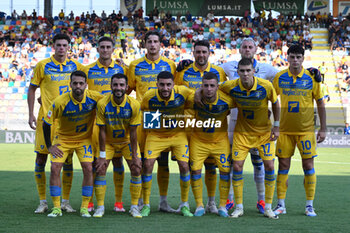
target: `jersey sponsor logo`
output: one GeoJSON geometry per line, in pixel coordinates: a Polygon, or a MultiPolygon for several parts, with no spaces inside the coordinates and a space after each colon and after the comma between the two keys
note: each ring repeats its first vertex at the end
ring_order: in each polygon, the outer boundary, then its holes
{"type": "Polygon", "coordinates": [[[307,96],[308,92],[307,91],[297,90],[287,89],[283,89],[282,93],[284,94],[282,95],[291,96],[307,96]]]}
{"type": "Polygon", "coordinates": [[[148,77],[142,76],[141,79],[142,82],[156,82],[157,80],[157,78],[152,76],[148,77]]]}
{"type": "Polygon", "coordinates": [[[87,130],[87,124],[84,124],[76,126],[76,132],[78,133],[82,132],[86,132],[87,130]]]}
{"type": "Polygon", "coordinates": [[[144,118],[144,123],[143,125],[145,129],[160,129],[161,127],[161,122],[160,118],[162,114],[161,114],[158,109],[156,112],[144,112],[143,116],[144,118]]]}
{"type": "Polygon", "coordinates": [[[243,117],[247,119],[253,120],[254,118],[254,111],[250,110],[243,110],[243,117]]]}
{"type": "Polygon", "coordinates": [[[294,113],[298,113],[299,111],[299,102],[297,101],[289,101],[288,104],[288,112],[294,113]]]}
{"type": "Polygon", "coordinates": [[[100,80],[94,80],[94,85],[101,86],[110,85],[110,80],[106,79],[102,79],[100,80]]]}

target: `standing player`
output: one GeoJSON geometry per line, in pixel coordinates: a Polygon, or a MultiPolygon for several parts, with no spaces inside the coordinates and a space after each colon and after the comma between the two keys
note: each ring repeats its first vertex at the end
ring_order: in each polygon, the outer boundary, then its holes
{"type": "Polygon", "coordinates": [[[239,79],[226,82],[220,86],[220,89],[234,98],[238,109],[237,123],[234,131],[232,147],[233,171],[233,176],[232,181],[234,190],[234,194],[236,202],[236,207],[234,211],[231,215],[232,218],[237,218],[243,215],[243,165],[248,153],[251,148],[257,148],[265,166],[265,184],[266,200],[264,216],[275,219],[278,218],[271,209],[275,185],[274,163],[275,153],[275,146],[274,142],[279,135],[279,120],[280,108],[276,93],[269,81],[260,78],[254,77],[254,66],[250,59],[243,58],[238,64],[238,71],[239,79]],[[272,101],[272,110],[275,122],[272,130],[270,120],[268,116],[268,102],[272,101]]]}
{"type": "MultiPolygon", "coordinates": [[[[157,77],[157,89],[152,89],[147,91],[142,101],[141,107],[143,111],[151,111],[152,118],[149,123],[153,124],[158,118],[159,129],[150,129],[146,138],[145,151],[145,160],[143,166],[143,173],[142,177],[143,183],[144,206],[141,212],[142,216],[148,216],[150,213],[150,206],[149,201],[151,192],[152,180],[152,172],[155,161],[160,155],[162,151],[170,149],[172,152],[172,156],[176,157],[180,172],[181,202],[179,209],[184,216],[192,217],[194,215],[189,211],[188,198],[190,183],[190,175],[188,161],[189,161],[188,150],[188,142],[186,132],[178,127],[163,128],[161,125],[160,116],[163,114],[171,116],[175,116],[175,119],[165,119],[163,116],[163,120],[168,122],[171,125],[178,122],[176,118],[177,115],[184,115],[184,109],[186,101],[192,92],[191,90],[183,86],[174,86],[174,77],[169,71],[161,71],[157,77]]],[[[150,119],[144,119],[145,122],[150,119]]]]}
{"type": "MultiPolygon", "coordinates": [[[[193,53],[195,60],[195,62],[191,64],[181,71],[176,74],[175,85],[184,85],[188,87],[193,90],[197,89],[201,86],[202,82],[202,78],[206,73],[211,72],[215,74],[218,78],[219,82],[223,82],[226,81],[226,76],[222,68],[209,63],[208,60],[210,54],[209,45],[208,41],[197,41],[194,45],[194,49],[193,53]]],[[[217,182],[216,172],[215,159],[209,156],[209,157],[205,162],[205,182],[207,187],[208,197],[208,202],[206,206],[206,211],[217,214],[218,212],[215,201],[216,184],[217,182]]],[[[193,110],[187,110],[185,115],[193,115],[193,110]]],[[[190,138],[190,132],[187,138],[190,138]]]]}
{"type": "Polygon", "coordinates": [[[93,189],[93,180],[92,169],[93,155],[91,141],[92,131],[95,115],[98,100],[102,98],[101,94],[95,91],[85,90],[87,86],[85,73],[81,71],[74,71],[71,75],[70,80],[71,92],[66,93],[56,98],[49,109],[47,114],[44,119],[43,128],[46,145],[51,155],[50,193],[53,201],[54,207],[48,217],[53,217],[62,216],[62,212],[60,204],[61,189],[60,172],[64,162],[69,154],[76,153],[80,161],[83,172],[82,197],[82,203],[80,213],[82,217],[91,217],[88,211],[88,205],[93,189]],[[53,141],[51,145],[51,126],[55,120],[58,124],[53,141]]]}
{"type": "MultiPolygon", "coordinates": [[[[278,70],[269,64],[265,63],[259,63],[254,59],[257,49],[255,42],[252,38],[249,37],[242,40],[241,46],[239,50],[242,58],[250,59],[252,61],[253,65],[255,71],[254,76],[267,80],[272,81],[275,76],[278,72],[278,70]]],[[[259,212],[264,213],[265,203],[264,167],[263,162],[256,148],[250,150],[251,157],[251,161],[254,167],[254,180],[255,180],[258,197],[257,206],[259,212]]],[[[239,78],[238,71],[238,61],[232,61],[225,63],[221,66],[230,80],[234,80],[239,78]]],[[[233,136],[233,132],[236,124],[237,118],[237,109],[232,109],[230,115],[229,130],[229,134],[230,142],[232,143],[233,136]]],[[[233,189],[231,189],[227,203],[227,209],[233,208],[233,189]]]]}
{"type": "Polygon", "coordinates": [[[142,217],[137,206],[141,191],[142,184],[141,177],[141,161],[140,153],[137,141],[137,126],[141,123],[140,103],[133,98],[125,94],[128,88],[127,82],[127,78],[124,74],[118,73],[111,76],[111,84],[112,94],[109,94],[99,101],[97,107],[97,120],[96,122],[100,129],[99,134],[100,144],[100,155],[96,162],[97,174],[95,181],[95,190],[98,206],[93,216],[96,217],[102,217],[104,213],[104,200],[106,189],[106,173],[110,160],[115,157],[125,157],[131,172],[130,188],[131,198],[131,205],[130,212],[133,217],[142,217]]]}
{"type": "MultiPolygon", "coordinates": [[[[74,71],[82,69],[82,65],[76,61],[67,58],[67,52],[69,48],[70,38],[64,34],[58,34],[53,37],[53,47],[55,51],[54,55],[39,62],[34,69],[34,75],[31,81],[28,92],[29,126],[36,131],[35,151],[36,153],[35,178],[40,200],[40,204],[34,213],[44,213],[48,208],[46,198],[46,184],[45,167],[47,159],[47,156],[49,152],[46,147],[44,137],[42,130],[43,118],[46,114],[54,99],[58,96],[69,91],[69,76],[74,71]],[[38,117],[36,119],[33,112],[35,99],[35,93],[38,87],[40,87],[41,98],[42,104],[40,108],[38,117]]],[[[71,156],[69,156],[67,161],[63,166],[63,182],[62,210],[66,210],[68,212],[76,212],[69,204],[69,197],[73,175],[71,156]]],[[[52,130],[55,131],[55,123],[52,130]]]]}
{"type": "Polygon", "coordinates": [[[216,73],[208,72],[203,76],[201,86],[203,93],[202,98],[202,102],[205,103],[203,107],[200,107],[194,103],[193,94],[190,98],[188,106],[195,111],[194,120],[207,121],[213,119],[220,122],[221,126],[217,127],[195,128],[190,138],[190,158],[192,174],[191,184],[197,206],[194,216],[202,216],[205,212],[203,205],[201,170],[204,162],[210,155],[214,160],[215,164],[218,166],[220,173],[220,180],[219,184],[220,196],[220,202],[218,214],[223,217],[229,217],[225,207],[226,201],[230,186],[229,178],[230,164],[231,159],[230,152],[230,146],[227,131],[227,116],[233,106],[233,101],[231,97],[218,90],[218,77],[216,73]]]}
{"type": "Polygon", "coordinates": [[[280,96],[282,109],[281,116],[281,135],[277,142],[276,153],[278,157],[279,165],[277,180],[277,190],[278,204],[274,211],[277,215],[286,213],[285,200],[288,184],[288,174],[292,156],[297,145],[302,158],[302,164],[304,172],[304,184],[306,195],[306,203],[305,214],[312,217],[316,216],[313,206],[316,184],[316,176],[314,166],[314,159],[317,155],[316,148],[316,144],[324,141],[326,134],[326,113],[319,81],[316,81],[315,77],[308,71],[303,68],[302,64],[304,60],[304,49],[298,45],[292,45],[287,52],[288,56],[289,68],[278,73],[275,78],[273,83],[277,93],[280,96]],[[316,101],[321,127],[317,134],[317,143],[314,132],[314,100],[316,101]]]}
{"type": "MultiPolygon", "coordinates": [[[[147,54],[144,57],[131,62],[128,72],[129,84],[129,92],[134,89],[136,92],[136,98],[140,103],[147,90],[156,88],[157,76],[161,71],[166,71],[171,72],[174,76],[176,67],[174,62],[160,55],[160,34],[155,31],[148,31],[145,36],[145,46],[147,50],[147,54]]],[[[167,199],[167,195],[169,180],[168,152],[162,152],[160,157],[158,159],[158,167],[157,176],[160,198],[159,210],[166,212],[175,212],[175,210],[169,206],[167,199]]],[[[138,127],[138,138],[141,154],[144,154],[144,148],[146,136],[143,127],[138,127]]]]}
{"type": "MultiPolygon", "coordinates": [[[[119,64],[112,60],[112,55],[114,51],[114,44],[113,40],[109,37],[101,37],[98,42],[97,50],[99,54],[99,59],[95,62],[87,66],[84,70],[87,76],[88,89],[97,91],[103,94],[110,93],[111,91],[110,87],[111,77],[115,74],[119,73],[127,75],[127,67],[119,64]]],[[[114,210],[117,212],[125,212],[125,209],[123,207],[122,198],[124,178],[124,170],[123,161],[122,157],[114,157],[112,160],[114,168],[113,171],[113,176],[115,191],[115,199],[114,210]]],[[[98,156],[99,144],[99,127],[96,125],[94,125],[93,134],[92,141],[93,139],[93,148],[95,152],[95,156],[98,156]]],[[[89,208],[90,212],[93,208],[93,203],[90,199],[89,208]]],[[[99,196],[97,199],[101,199],[99,196]]]]}

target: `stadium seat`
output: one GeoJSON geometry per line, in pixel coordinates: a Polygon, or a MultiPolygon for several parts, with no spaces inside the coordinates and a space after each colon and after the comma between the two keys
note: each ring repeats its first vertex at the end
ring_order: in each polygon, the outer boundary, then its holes
{"type": "Polygon", "coordinates": [[[23,100],[26,100],[27,98],[27,94],[23,94],[22,97],[23,100]]]}
{"type": "Polygon", "coordinates": [[[13,87],[14,86],[14,82],[13,81],[9,81],[11,82],[8,82],[8,87],[13,87]]]}
{"type": "Polygon", "coordinates": [[[0,93],[0,99],[3,101],[0,101],[1,104],[4,104],[5,102],[4,98],[5,100],[5,94],[4,93],[0,93]]]}
{"type": "Polygon", "coordinates": [[[5,23],[5,25],[10,25],[11,24],[11,20],[6,20],[5,23]]]}
{"type": "Polygon", "coordinates": [[[6,18],[6,20],[11,20],[11,16],[9,14],[6,18]]]}
{"type": "Polygon", "coordinates": [[[10,24],[11,25],[16,25],[16,20],[12,20],[10,24]]]}
{"type": "Polygon", "coordinates": [[[22,21],[21,20],[17,20],[16,23],[16,25],[21,25],[22,23],[22,21]]]}
{"type": "Polygon", "coordinates": [[[54,19],[55,21],[59,20],[58,16],[55,16],[54,19]]]}
{"type": "Polygon", "coordinates": [[[8,31],[9,30],[9,26],[8,25],[4,25],[3,28],[3,30],[8,31]]]}
{"type": "Polygon", "coordinates": [[[26,25],[32,25],[32,21],[31,20],[27,20],[26,23],[26,25]]]}

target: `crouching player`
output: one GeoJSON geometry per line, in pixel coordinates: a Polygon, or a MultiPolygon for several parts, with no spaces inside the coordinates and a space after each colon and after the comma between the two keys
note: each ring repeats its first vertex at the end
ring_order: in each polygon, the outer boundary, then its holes
{"type": "Polygon", "coordinates": [[[204,161],[209,157],[213,157],[220,172],[220,180],[219,184],[220,196],[220,202],[218,214],[223,217],[228,217],[228,214],[225,205],[230,186],[229,178],[230,164],[231,159],[230,152],[230,147],[227,130],[227,116],[229,113],[230,108],[233,108],[233,99],[221,91],[218,91],[218,77],[213,72],[208,72],[203,76],[201,85],[203,106],[201,107],[194,103],[194,95],[191,96],[189,100],[189,108],[193,108],[195,111],[195,115],[194,119],[198,122],[199,121],[204,122],[209,120],[211,123],[210,127],[195,128],[191,136],[190,143],[190,155],[191,173],[192,177],[191,182],[192,189],[196,202],[197,207],[194,216],[202,216],[205,212],[203,205],[203,201],[201,171],[204,161]]]}
{"type": "Polygon", "coordinates": [[[100,129],[99,134],[100,153],[96,163],[96,170],[97,174],[94,182],[95,186],[95,193],[98,206],[93,216],[96,217],[102,217],[104,214],[104,201],[106,190],[106,171],[111,160],[115,157],[120,157],[124,156],[131,171],[130,189],[131,197],[131,204],[130,213],[133,217],[140,218],[142,217],[137,206],[142,186],[141,177],[141,165],[140,152],[137,140],[137,126],[140,125],[141,119],[140,106],[139,102],[125,94],[128,88],[128,82],[127,78],[124,74],[118,73],[111,76],[111,85],[112,93],[106,96],[98,103],[97,110],[97,118],[96,122],[100,129]]]}
{"type": "Polygon", "coordinates": [[[87,86],[86,75],[83,71],[74,71],[70,77],[70,82],[71,92],[66,93],[56,98],[49,110],[47,115],[44,119],[43,128],[46,145],[51,155],[50,193],[53,201],[54,207],[48,217],[53,217],[62,216],[62,212],[60,204],[61,188],[60,172],[65,161],[68,155],[76,152],[81,164],[83,170],[82,201],[80,212],[82,217],[91,217],[88,211],[88,205],[93,189],[93,179],[92,168],[93,156],[91,142],[92,129],[98,100],[103,96],[97,92],[89,90],[85,90],[87,86]],[[52,144],[51,141],[51,126],[56,119],[58,122],[58,127],[52,144]]]}

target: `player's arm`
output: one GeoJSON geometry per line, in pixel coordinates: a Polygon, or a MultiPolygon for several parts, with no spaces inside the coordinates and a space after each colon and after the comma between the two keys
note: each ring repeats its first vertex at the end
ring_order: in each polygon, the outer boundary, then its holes
{"type": "Polygon", "coordinates": [[[317,134],[317,143],[320,143],[324,141],[326,137],[326,132],[327,128],[326,123],[326,114],[325,105],[323,99],[319,99],[317,102],[317,108],[320,121],[321,126],[320,129],[317,134]]]}
{"type": "Polygon", "coordinates": [[[277,140],[277,139],[279,136],[280,117],[280,106],[278,98],[275,103],[272,103],[272,110],[274,118],[274,122],[273,127],[271,131],[270,140],[273,141],[277,140]]]}
{"type": "Polygon", "coordinates": [[[132,159],[131,168],[132,170],[137,169],[138,174],[140,172],[142,167],[141,160],[138,158],[137,153],[137,126],[130,126],[130,143],[132,155],[132,159]]]}
{"type": "Polygon", "coordinates": [[[30,85],[28,89],[27,104],[28,102],[29,118],[28,123],[31,128],[35,130],[36,128],[36,117],[34,115],[34,108],[35,96],[35,92],[38,87],[39,86],[31,85],[30,85]]]}
{"type": "Polygon", "coordinates": [[[100,152],[99,157],[96,161],[96,168],[97,172],[103,171],[107,165],[106,156],[105,146],[106,138],[106,126],[104,125],[99,125],[99,142],[100,152]]]}
{"type": "Polygon", "coordinates": [[[47,147],[49,152],[54,156],[52,157],[57,157],[62,158],[63,156],[63,152],[57,147],[61,145],[59,144],[52,145],[51,142],[51,125],[50,125],[44,121],[43,124],[43,130],[46,147],[47,147]]]}

